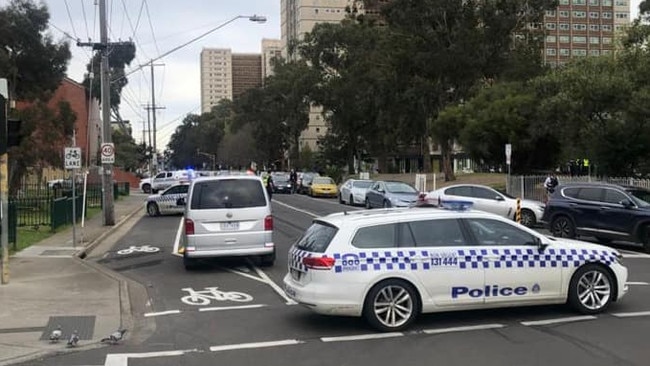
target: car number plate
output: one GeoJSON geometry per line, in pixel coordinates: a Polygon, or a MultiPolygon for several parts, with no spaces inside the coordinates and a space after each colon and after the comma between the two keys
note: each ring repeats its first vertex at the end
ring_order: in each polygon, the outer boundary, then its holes
{"type": "Polygon", "coordinates": [[[302,274],[303,273],[293,268],[291,268],[290,271],[290,273],[292,277],[294,280],[299,281],[301,277],[302,274]]]}
{"type": "Polygon", "coordinates": [[[226,231],[234,231],[239,229],[239,222],[222,222],[221,225],[221,230],[226,231]]]}

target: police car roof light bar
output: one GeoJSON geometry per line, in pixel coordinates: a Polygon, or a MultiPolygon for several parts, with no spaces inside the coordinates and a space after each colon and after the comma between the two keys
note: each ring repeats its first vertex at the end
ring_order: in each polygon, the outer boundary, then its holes
{"type": "Polygon", "coordinates": [[[444,200],[440,202],[440,207],[447,210],[460,211],[466,211],[471,209],[473,205],[473,202],[469,201],[455,200],[444,200]]]}

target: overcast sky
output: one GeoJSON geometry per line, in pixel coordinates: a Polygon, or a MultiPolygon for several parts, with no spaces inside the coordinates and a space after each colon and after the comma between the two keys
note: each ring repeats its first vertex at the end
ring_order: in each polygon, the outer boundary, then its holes
{"type": "MultiPolygon", "coordinates": [[[[264,15],[269,20],[264,24],[253,23],[246,19],[239,19],[156,62],[165,66],[155,67],[155,92],[156,104],[166,108],[157,112],[157,147],[161,152],[165,148],[171,135],[184,116],[191,112],[200,114],[200,78],[199,61],[201,49],[205,47],[231,48],[235,52],[261,52],[261,38],[280,39],[280,0],[107,0],[109,35],[112,41],[132,39],[136,45],[136,59],[127,68],[127,72],[148,61],[175,48],[239,15],[264,15]]],[[[89,37],[94,42],[99,42],[99,21],[98,0],[45,0],[51,14],[52,34],[58,38],[65,39],[64,31],[74,38],[80,38],[85,42],[89,37]]],[[[150,67],[129,75],[129,83],[123,92],[120,111],[123,118],[132,122],[134,139],[139,142],[142,138],[142,121],[146,121],[147,114],[142,105],[151,102],[151,86],[150,67]]],[[[71,42],[72,58],[69,65],[68,76],[77,81],[82,82],[91,50],[75,46],[75,42],[71,42]]],[[[0,0],[0,4],[6,5],[9,0],[0,0]]]]}
{"type": "MultiPolygon", "coordinates": [[[[175,129],[186,113],[200,113],[200,81],[199,58],[202,47],[230,48],[235,52],[260,52],[262,38],[280,38],[280,0],[108,0],[109,37],[113,41],[133,39],[136,45],[136,58],[127,70],[131,70],[162,54],[239,15],[264,15],[269,20],[264,24],[253,23],[245,19],[240,19],[177,51],[159,61],[165,66],[155,67],[155,103],[166,108],[157,112],[158,129],[157,148],[163,151],[175,129]]],[[[76,39],[99,41],[98,0],[44,0],[51,12],[52,35],[63,40],[66,36],[64,32],[76,39]]],[[[150,67],[129,76],[129,85],[122,93],[123,98],[120,110],[123,118],[131,121],[134,130],[133,134],[137,141],[142,140],[142,121],[146,121],[148,115],[142,106],[151,101],[151,88],[150,67]]],[[[81,83],[90,55],[90,50],[78,47],[73,41],[71,45],[72,57],[68,71],[68,76],[81,83]]],[[[632,18],[637,17],[639,0],[632,0],[632,18]]],[[[6,5],[9,0],[0,0],[0,5],[6,5]]]]}

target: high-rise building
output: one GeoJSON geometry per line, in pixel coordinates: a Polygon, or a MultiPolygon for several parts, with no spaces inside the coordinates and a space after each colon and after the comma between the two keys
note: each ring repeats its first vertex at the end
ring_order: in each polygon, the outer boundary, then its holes
{"type": "Polygon", "coordinates": [[[201,81],[201,109],[203,113],[207,112],[222,99],[233,99],[233,92],[232,54],[230,49],[204,48],[201,53],[200,75],[201,81]]]}
{"type": "Polygon", "coordinates": [[[262,84],[262,58],[261,54],[242,54],[232,53],[232,94],[233,98],[236,98],[247,90],[260,87],[262,84]]]}
{"type": "Polygon", "coordinates": [[[271,39],[263,39],[262,42],[262,78],[264,79],[269,76],[273,74],[272,64],[272,60],[277,57],[281,57],[281,53],[282,47],[281,40],[271,39]]]}
{"type": "Polygon", "coordinates": [[[577,57],[607,55],[613,52],[615,35],[630,23],[630,0],[560,0],[557,10],[547,11],[543,21],[546,33],[544,56],[547,63],[551,65],[561,65],[567,62],[569,58],[577,57]]]}
{"type": "MultiPolygon", "coordinates": [[[[344,19],[346,15],[346,8],[356,2],[356,0],[281,0],[281,38],[282,56],[286,59],[296,58],[295,54],[289,55],[289,49],[291,45],[303,39],[305,34],[311,31],[316,24],[325,22],[336,23],[344,19]]],[[[324,136],[327,130],[326,122],[322,114],[322,108],[314,105],[310,110],[309,122],[308,126],[301,135],[300,139],[301,149],[307,146],[313,151],[318,150],[319,137],[324,136]]]]}

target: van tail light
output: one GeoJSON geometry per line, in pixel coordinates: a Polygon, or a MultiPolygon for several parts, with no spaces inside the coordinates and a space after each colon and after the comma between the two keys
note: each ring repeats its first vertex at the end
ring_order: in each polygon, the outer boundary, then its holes
{"type": "Polygon", "coordinates": [[[330,270],[334,266],[336,259],[329,257],[305,257],[302,259],[302,263],[306,268],[316,270],[330,270]]]}
{"type": "Polygon", "coordinates": [[[270,215],[269,215],[265,217],[264,222],[264,230],[267,231],[272,231],[273,229],[273,217],[270,215]]]}
{"type": "Polygon", "coordinates": [[[188,235],[193,235],[195,231],[194,228],[194,222],[190,219],[185,219],[185,234],[188,235]]]}

